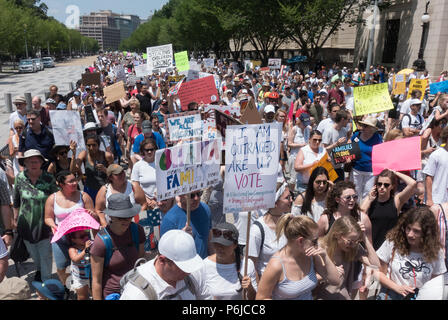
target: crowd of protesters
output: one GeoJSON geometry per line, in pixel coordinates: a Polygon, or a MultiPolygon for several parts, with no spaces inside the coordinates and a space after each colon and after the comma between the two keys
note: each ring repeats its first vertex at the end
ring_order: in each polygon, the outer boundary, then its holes
{"type": "MultiPolygon", "coordinates": [[[[95,85],[77,82],[76,89],[64,95],[52,84],[47,100],[35,96],[30,110],[24,97],[18,96],[13,101],[17,110],[10,115],[9,157],[2,158],[0,186],[3,237],[0,243],[0,282],[7,271],[8,248],[18,236],[22,238],[36,268],[33,283],[42,299],[70,299],[75,291],[77,299],[159,299],[164,300],[187,299],[324,299],[442,299],[447,260],[445,252],[448,205],[448,94],[415,91],[391,96],[394,109],[356,117],[353,88],[360,86],[387,82],[390,93],[397,70],[371,66],[367,74],[357,68],[322,66],[310,71],[292,66],[275,70],[216,60],[213,68],[206,68],[199,58],[200,71],[218,76],[217,89],[220,98],[212,104],[235,106],[243,111],[247,101],[253,99],[264,123],[282,122],[282,139],[274,207],[250,212],[251,226],[247,226],[248,212],[223,212],[223,184],[161,201],[157,199],[155,156],[157,150],[170,147],[164,120],[168,114],[204,109],[203,101],[196,101],[184,106],[172,90],[179,75],[176,69],[154,72],[144,77],[135,77],[135,67],[145,62],[142,56],[107,53],[99,56],[85,73],[100,73],[100,83],[95,85]],[[379,143],[421,135],[422,170],[399,172],[387,167],[376,177],[372,169],[372,148],[379,143]],[[50,116],[50,110],[73,110],[80,114],[86,149],[79,151],[80,140],[56,146],[50,116]],[[85,208],[101,226],[99,230],[72,232],[54,243],[49,242],[61,223],[75,208],[85,208]],[[331,180],[327,169],[320,166],[309,172],[323,156],[332,162],[330,150],[349,142],[358,142],[361,158],[340,164],[333,163],[337,178],[331,180]],[[123,80],[127,96],[107,105],[103,88],[123,80]],[[125,79],[116,71],[122,65],[125,72],[125,79]],[[376,290],[370,286],[373,278],[379,284],[376,290]],[[192,218],[187,224],[186,210],[192,218]],[[58,272],[52,274],[53,262],[58,272]],[[146,259],[134,270],[141,258],[146,259]],[[422,131],[425,121],[431,122],[422,131]]],[[[431,79],[428,74],[409,70],[407,79],[431,79]]],[[[448,72],[444,70],[433,82],[448,81],[448,72]]],[[[223,179],[225,172],[223,164],[220,174],[223,179]]]]}

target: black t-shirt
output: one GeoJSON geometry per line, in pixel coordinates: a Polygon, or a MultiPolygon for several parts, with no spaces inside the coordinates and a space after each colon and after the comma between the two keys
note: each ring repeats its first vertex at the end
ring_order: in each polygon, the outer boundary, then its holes
{"type": "Polygon", "coordinates": [[[385,240],[387,232],[395,226],[398,220],[398,214],[397,209],[394,202],[394,197],[390,197],[386,202],[379,202],[376,198],[372,203],[368,211],[368,215],[371,221],[372,227],[372,244],[375,250],[379,249],[385,240]]]}
{"type": "Polygon", "coordinates": [[[144,112],[150,115],[152,112],[151,96],[148,92],[146,95],[142,95],[140,94],[136,95],[136,96],[140,103],[140,111],[144,112]]]}

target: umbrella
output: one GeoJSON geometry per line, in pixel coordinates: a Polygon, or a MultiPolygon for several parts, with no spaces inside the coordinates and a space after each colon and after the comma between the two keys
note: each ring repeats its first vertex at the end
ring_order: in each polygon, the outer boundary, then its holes
{"type": "Polygon", "coordinates": [[[408,75],[414,72],[414,69],[407,68],[407,69],[400,70],[397,74],[400,74],[398,75],[403,74],[408,75]]]}
{"type": "Polygon", "coordinates": [[[71,212],[58,226],[58,228],[51,241],[52,244],[57,241],[66,234],[80,230],[93,229],[99,229],[100,225],[89,213],[86,209],[82,208],[78,208],[71,212]]]}

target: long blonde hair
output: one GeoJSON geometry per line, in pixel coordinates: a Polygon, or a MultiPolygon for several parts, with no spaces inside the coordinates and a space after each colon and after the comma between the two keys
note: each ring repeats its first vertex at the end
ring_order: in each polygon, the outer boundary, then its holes
{"type": "MultiPolygon", "coordinates": [[[[336,220],[333,224],[329,231],[322,241],[323,246],[326,250],[329,257],[333,262],[334,260],[335,253],[338,247],[338,241],[341,236],[345,236],[352,232],[356,232],[361,239],[362,231],[359,225],[355,219],[351,216],[343,216],[336,220]]],[[[342,255],[344,260],[349,262],[354,261],[358,252],[358,246],[356,246],[347,252],[343,250],[342,255]]]]}
{"type": "Polygon", "coordinates": [[[290,213],[289,213],[282,216],[277,223],[276,229],[277,241],[278,241],[283,233],[288,241],[294,240],[300,236],[310,239],[312,235],[312,231],[317,229],[318,227],[317,223],[309,217],[304,215],[294,216],[290,213]]]}

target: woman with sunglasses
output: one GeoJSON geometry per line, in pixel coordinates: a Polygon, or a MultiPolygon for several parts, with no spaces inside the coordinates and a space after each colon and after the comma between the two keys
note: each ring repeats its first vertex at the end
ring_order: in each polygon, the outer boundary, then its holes
{"type": "MultiPolygon", "coordinates": [[[[60,191],[55,192],[48,197],[45,204],[45,224],[49,226],[54,234],[57,230],[61,222],[69,216],[72,211],[78,208],[84,208],[88,210],[95,219],[99,220],[98,216],[94,213],[93,201],[87,193],[78,190],[78,181],[74,174],[67,170],[63,170],[57,174],[56,181],[60,189],[60,191]]],[[[70,244],[64,236],[56,242],[52,243],[52,251],[56,266],[59,279],[65,285],[68,276],[70,275],[66,273],[66,268],[70,265],[71,261],[68,252],[70,244]]]]}
{"type": "Polygon", "coordinates": [[[414,194],[417,183],[415,180],[405,174],[388,169],[384,169],[375,179],[375,184],[366,198],[361,203],[360,209],[368,215],[372,225],[372,243],[375,250],[379,249],[385,240],[387,232],[395,226],[403,207],[414,194]],[[407,185],[402,191],[398,192],[398,179],[402,180],[407,185]]]}
{"type": "Polygon", "coordinates": [[[13,164],[14,176],[18,176],[16,175],[20,173],[20,166],[18,160],[18,153],[20,137],[22,134],[25,127],[24,121],[20,119],[16,119],[13,124],[14,125],[15,133],[8,138],[9,154],[10,158],[13,160],[13,164]]]}
{"type": "MultiPolygon", "coordinates": [[[[306,190],[310,175],[309,171],[326,153],[326,149],[321,145],[322,139],[322,133],[317,130],[312,130],[309,136],[309,140],[307,146],[301,147],[297,154],[296,159],[294,164],[294,168],[297,173],[297,180],[296,187],[295,191],[302,193],[306,190]]],[[[328,161],[332,161],[331,160],[328,156],[328,161]]]]}
{"type": "Polygon", "coordinates": [[[330,285],[324,281],[319,281],[319,284],[314,293],[315,298],[319,300],[350,300],[354,299],[357,293],[358,289],[356,285],[357,280],[357,267],[355,262],[360,262],[375,269],[379,269],[380,263],[375,251],[366,235],[364,225],[350,216],[344,216],[334,222],[330,230],[327,234],[321,241],[322,246],[326,251],[329,257],[335,265],[342,279],[342,283],[338,286],[330,285]],[[365,248],[361,245],[361,241],[365,244],[365,248]]]}
{"type": "Polygon", "coordinates": [[[291,214],[286,214],[279,221],[276,227],[276,236],[278,241],[282,235],[287,239],[287,243],[272,256],[260,280],[256,297],[257,300],[271,299],[278,300],[313,300],[312,291],[318,283],[317,274],[331,285],[339,286],[341,281],[338,271],[333,263],[324,249],[318,246],[318,226],[312,219],[306,216],[299,216],[295,217],[291,214]]]}
{"type": "Polygon", "coordinates": [[[444,255],[440,241],[437,222],[432,211],[427,207],[415,207],[400,215],[396,226],[387,233],[385,241],[377,252],[381,265],[379,275],[379,281],[382,287],[380,292],[377,297],[377,300],[412,300],[417,296],[419,290],[425,283],[447,271],[444,260],[444,255]]]}
{"type": "Polygon", "coordinates": [[[319,166],[314,169],[309,179],[306,191],[303,193],[299,193],[294,202],[291,212],[294,215],[306,215],[312,218],[316,223],[327,206],[325,201],[333,184],[329,177],[328,171],[324,168],[319,166]]]}
{"type": "Polygon", "coordinates": [[[248,259],[247,275],[243,277],[244,271],[243,254],[240,250],[238,243],[239,234],[237,228],[232,224],[225,222],[219,224],[211,230],[212,236],[210,242],[213,246],[214,250],[213,254],[204,259],[204,267],[206,282],[209,291],[215,300],[241,300],[245,299],[254,301],[256,292],[256,282],[255,269],[252,261],[248,259]],[[243,288],[247,293],[247,297],[243,297],[243,288]]]}
{"type": "Polygon", "coordinates": [[[56,176],[60,171],[67,170],[71,172],[79,179],[82,175],[82,173],[76,165],[76,154],[77,144],[75,141],[71,141],[70,146],[62,145],[55,145],[50,152],[50,153],[54,160],[49,166],[47,171],[52,174],[56,176]],[[72,158],[68,158],[68,152],[72,150],[72,158]]]}

